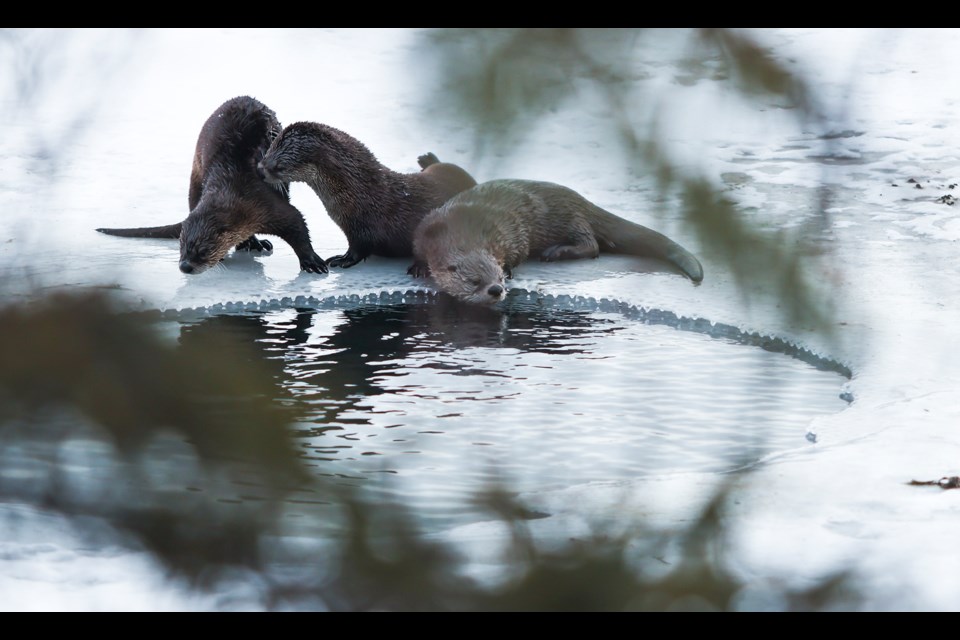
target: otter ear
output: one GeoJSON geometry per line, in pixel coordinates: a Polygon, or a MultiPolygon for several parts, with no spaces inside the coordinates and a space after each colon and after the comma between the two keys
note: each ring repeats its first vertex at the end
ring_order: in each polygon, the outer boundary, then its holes
{"type": "Polygon", "coordinates": [[[443,220],[438,220],[430,223],[424,230],[424,236],[427,238],[432,239],[437,237],[447,229],[447,223],[443,220]]]}

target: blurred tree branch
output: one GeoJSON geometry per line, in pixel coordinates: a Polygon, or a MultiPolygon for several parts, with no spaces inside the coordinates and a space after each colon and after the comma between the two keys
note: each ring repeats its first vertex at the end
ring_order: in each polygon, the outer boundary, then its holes
{"type": "Polygon", "coordinates": [[[57,175],[59,164],[68,157],[68,152],[89,130],[89,125],[106,99],[107,90],[114,87],[118,72],[131,63],[147,38],[141,29],[21,28],[0,28],[0,97],[0,114],[9,122],[21,122],[26,135],[25,142],[27,170],[50,177],[57,175]],[[57,109],[56,118],[51,119],[45,109],[64,100],[69,100],[70,109],[57,109]],[[79,73],[92,68],[97,70],[95,74],[79,73]]]}
{"type": "Polygon", "coordinates": [[[193,576],[209,565],[228,564],[259,565],[259,535],[275,521],[280,502],[290,489],[309,482],[289,435],[289,412],[274,401],[274,386],[255,364],[237,356],[237,344],[228,349],[214,338],[181,350],[162,343],[143,320],[117,314],[102,293],[56,294],[27,307],[10,305],[0,310],[0,438],[6,445],[0,452],[0,493],[4,498],[39,503],[67,514],[101,517],[135,534],[171,566],[193,576]],[[229,483],[238,478],[252,479],[264,499],[239,506],[218,500],[216,490],[230,491],[229,483]],[[97,440],[109,446],[93,459],[83,453],[97,440]],[[192,484],[207,488],[207,493],[189,493],[192,484]]]}

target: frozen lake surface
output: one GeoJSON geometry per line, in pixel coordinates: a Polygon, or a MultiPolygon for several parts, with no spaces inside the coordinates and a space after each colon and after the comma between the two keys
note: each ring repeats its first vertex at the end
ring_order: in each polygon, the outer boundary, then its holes
{"type": "MultiPolygon", "coordinates": [[[[661,135],[679,159],[731,193],[748,215],[771,228],[791,228],[809,220],[821,181],[834,186],[829,223],[811,263],[821,282],[835,290],[838,341],[831,345],[756,298],[746,306],[725,266],[681,224],[676,203],[659,201],[651,179],[611,167],[609,113],[588,98],[543,117],[510,156],[475,158],[471,130],[427,106],[424,78],[411,61],[418,34],[405,30],[83,32],[65,31],[62,81],[37,89],[35,108],[4,119],[0,147],[5,169],[0,185],[0,278],[11,301],[50,287],[91,285],[115,288],[134,309],[235,311],[247,304],[262,310],[261,326],[295,324],[292,302],[299,296],[315,307],[303,345],[320,348],[360,313],[418,315],[427,286],[405,275],[405,261],[378,259],[324,276],[300,275],[293,251],[279,241],[269,258],[230,257],[221,268],[193,278],[176,271],[176,242],[111,238],[93,232],[95,227],[164,224],[185,218],[188,171],[199,127],[215,107],[233,95],[251,94],[275,110],[283,123],[315,119],[352,133],[394,170],[414,171],[417,155],[428,151],[469,168],[478,180],[517,176],[568,184],[607,209],[667,233],[700,257],[707,277],[699,287],[678,276],[636,269],[631,260],[611,257],[562,265],[524,265],[511,284],[536,296],[587,302],[585,333],[571,338],[586,352],[627,370],[664,352],[645,353],[639,345],[654,342],[713,363],[733,353],[774,359],[741,365],[758,379],[782,366],[808,366],[787,356],[636,321],[591,306],[612,299],[636,309],[657,309],[780,338],[850,367],[852,380],[819,371],[805,391],[824,398],[825,409],[800,418],[803,393],[779,406],[785,424],[749,460],[755,467],[740,480],[731,514],[731,562],[748,578],[802,584],[851,566],[863,584],[866,608],[960,610],[960,557],[947,542],[960,521],[960,493],[905,483],[958,474],[958,312],[957,209],[944,201],[958,181],[958,90],[944,74],[959,51],[956,31],[778,30],[758,34],[780,58],[808,71],[818,93],[839,119],[829,146],[778,106],[742,102],[719,79],[690,77],[675,59],[658,59],[653,46],[638,58],[639,78],[664,112],[661,135]],[[409,297],[374,309],[363,306],[365,296],[409,297]],[[209,50],[231,50],[232,56],[195,63],[209,50]],[[836,398],[841,388],[856,398],[850,406],[836,398]],[[71,114],[94,107],[82,123],[71,114]]],[[[259,608],[255,594],[223,597],[190,594],[166,582],[147,556],[122,549],[87,549],[58,519],[26,505],[3,505],[0,590],[3,609],[184,609],[259,608]]],[[[682,526],[720,483],[718,459],[696,449],[704,439],[694,432],[685,459],[666,437],[651,459],[681,463],[595,477],[587,465],[564,468],[566,477],[525,485],[524,502],[550,516],[529,523],[536,536],[561,539],[591,520],[628,520],[638,513],[659,526],[682,526]]],[[[432,520],[438,534],[463,546],[482,575],[501,531],[497,523],[438,519],[432,520]]],[[[346,242],[311,190],[294,183],[292,201],[305,214],[319,255],[341,254],[346,242]]],[[[461,366],[513,374],[510,345],[499,350],[458,349],[461,366]]],[[[488,450],[482,433],[443,434],[434,471],[461,449],[488,450]]],[[[380,406],[405,400],[397,380],[375,375],[380,406]]],[[[404,455],[378,436],[362,445],[382,454],[376,464],[404,455]]],[[[370,417],[362,406],[339,416],[344,427],[370,417]]],[[[308,366],[311,360],[289,349],[287,367],[308,366]]],[[[655,364],[659,382],[670,378],[670,361],[655,364]]],[[[435,385],[442,371],[416,370],[435,385]]],[[[594,388],[616,383],[595,371],[594,388]]],[[[750,418],[750,407],[737,406],[729,415],[750,418]]],[[[557,357],[534,351],[521,353],[522,359],[557,357]]],[[[170,331],[191,330],[172,315],[170,331]]],[[[779,407],[752,407],[769,419],[779,407]]],[[[439,408],[416,404],[417,410],[443,415],[439,408]]],[[[461,379],[496,384],[496,376],[461,379]]],[[[602,436],[623,442],[616,428],[602,436]]],[[[18,32],[29,45],[33,32],[18,32]]]]}

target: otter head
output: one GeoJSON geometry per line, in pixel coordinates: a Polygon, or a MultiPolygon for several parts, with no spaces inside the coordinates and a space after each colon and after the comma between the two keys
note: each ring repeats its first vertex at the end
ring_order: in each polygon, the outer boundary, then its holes
{"type": "Polygon", "coordinates": [[[441,290],[465,302],[489,305],[501,301],[506,295],[504,271],[495,256],[487,249],[469,240],[470,234],[465,235],[458,225],[449,226],[440,209],[436,210],[426,217],[415,233],[414,244],[414,254],[425,258],[434,281],[441,290]]]}
{"type": "Polygon", "coordinates": [[[431,273],[435,282],[441,290],[466,302],[488,305],[502,301],[506,294],[504,271],[493,256],[488,251],[481,249],[472,249],[466,251],[448,252],[439,263],[430,263],[431,273]]]}
{"type": "Polygon", "coordinates": [[[180,258],[179,269],[186,274],[199,274],[218,264],[226,255],[230,249],[250,236],[234,226],[230,225],[228,219],[229,213],[225,210],[214,208],[202,208],[197,207],[182,224],[180,238],[180,258]]]}
{"type": "Polygon", "coordinates": [[[307,122],[298,122],[288,126],[275,138],[257,166],[258,173],[267,183],[300,182],[310,182],[315,179],[317,171],[315,165],[323,162],[326,134],[319,124],[307,122]]]}

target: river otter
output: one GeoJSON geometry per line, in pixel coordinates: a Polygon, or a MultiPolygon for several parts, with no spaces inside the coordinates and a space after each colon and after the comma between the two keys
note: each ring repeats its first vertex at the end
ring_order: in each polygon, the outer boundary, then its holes
{"type": "Polygon", "coordinates": [[[685,249],[662,234],[618,217],[591,203],[571,189],[554,183],[523,180],[492,180],[463,192],[427,215],[416,230],[414,238],[414,263],[407,272],[420,278],[431,274],[441,290],[468,302],[492,304],[505,297],[504,278],[510,276],[513,268],[532,256],[548,261],[597,257],[601,251],[657,258],[675,265],[694,282],[702,281],[703,272],[699,261],[685,249]]]}
{"type": "Polygon", "coordinates": [[[270,251],[273,247],[269,241],[256,239],[256,233],[277,235],[290,244],[298,256],[301,270],[318,273],[328,271],[324,261],[313,251],[303,214],[289,203],[288,183],[269,185],[258,174],[256,164],[282,129],[273,111],[252,97],[242,96],[226,101],[205,122],[199,135],[191,173],[188,198],[190,214],[183,222],[159,227],[128,229],[96,229],[107,234],[130,237],[180,238],[180,271],[190,274],[200,273],[217,264],[233,246],[240,250],[270,251]]]}
{"type": "Polygon", "coordinates": [[[367,147],[347,133],[326,125],[312,122],[298,122],[287,126],[272,144],[258,166],[267,182],[305,182],[316,192],[330,216],[346,235],[348,246],[346,253],[329,258],[326,265],[344,268],[352,266],[372,255],[391,257],[412,257],[412,240],[415,227],[427,213],[458,193],[476,185],[476,181],[458,165],[440,162],[431,152],[420,157],[421,172],[404,174],[395,172],[381,164],[367,147]]]}

